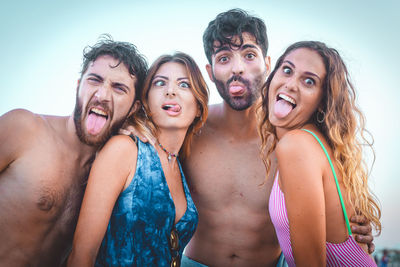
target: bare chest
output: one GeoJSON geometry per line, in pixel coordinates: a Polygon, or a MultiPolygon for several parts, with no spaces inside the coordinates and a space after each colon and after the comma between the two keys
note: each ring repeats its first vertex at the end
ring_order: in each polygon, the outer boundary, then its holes
{"type": "Polygon", "coordinates": [[[76,159],[68,157],[68,153],[64,153],[56,149],[49,149],[45,150],[41,149],[33,149],[27,152],[15,161],[2,173],[0,190],[2,206],[6,201],[8,204],[7,209],[25,210],[26,220],[33,220],[45,222],[59,223],[68,227],[76,220],[85,187],[86,179],[89,170],[89,166],[83,168],[76,159]]]}
{"type": "Polygon", "coordinates": [[[187,162],[185,170],[189,184],[197,205],[218,205],[225,209],[231,205],[237,207],[242,206],[247,209],[251,207],[258,210],[265,210],[267,203],[270,190],[272,184],[266,178],[266,171],[259,154],[259,146],[257,142],[247,143],[230,142],[229,140],[218,140],[201,144],[197,144],[187,162]]]}

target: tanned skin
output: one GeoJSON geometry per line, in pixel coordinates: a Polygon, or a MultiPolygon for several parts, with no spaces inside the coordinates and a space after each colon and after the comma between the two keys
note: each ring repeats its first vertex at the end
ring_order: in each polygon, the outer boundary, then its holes
{"type": "MultiPolygon", "coordinates": [[[[249,107],[239,110],[227,103],[227,99],[234,105],[240,106],[250,94],[258,95],[261,88],[259,80],[264,81],[270,69],[270,58],[263,55],[260,47],[251,34],[243,32],[243,44],[239,47],[224,46],[214,50],[212,57],[212,64],[206,66],[210,79],[215,83],[220,94],[227,96],[221,104],[214,105],[209,108],[209,116],[200,133],[194,138],[190,156],[184,161],[184,169],[199,216],[198,226],[194,235],[185,250],[185,255],[191,259],[208,266],[276,266],[281,252],[274,228],[269,216],[268,207],[269,199],[276,167],[276,157],[272,153],[272,163],[270,175],[266,178],[266,169],[260,157],[260,151],[261,141],[256,129],[257,125],[255,110],[257,101],[252,102],[249,107]],[[233,76],[240,76],[251,83],[243,93],[236,88],[230,91],[229,86],[243,86],[244,82],[230,83],[226,82],[233,76]],[[226,85],[227,89],[218,88],[219,81],[226,85]]],[[[352,229],[358,233],[367,235],[357,240],[366,243],[372,243],[371,226],[367,225],[352,229]]],[[[365,218],[355,217],[353,222],[366,223],[365,218]]],[[[220,43],[215,43],[218,48],[220,43]]]]}
{"type": "MultiPolygon", "coordinates": [[[[13,110],[0,117],[0,237],[0,266],[59,266],[65,261],[70,249],[88,174],[99,145],[89,145],[81,141],[77,134],[73,116],[61,117],[34,114],[25,110],[13,110]]],[[[114,67],[119,62],[110,56],[99,56],[88,68],[79,82],[77,99],[82,104],[83,110],[81,121],[83,133],[90,142],[96,143],[104,138],[104,134],[116,121],[126,117],[130,110],[135,96],[135,78],[131,76],[124,64],[114,67]],[[109,116],[99,134],[89,136],[85,123],[91,107],[103,109],[109,116]],[[125,89],[126,93],[121,93],[121,88],[125,89]]]]}
{"type": "MultiPolygon", "coordinates": [[[[260,156],[261,141],[256,129],[257,125],[255,111],[256,101],[250,103],[248,108],[238,111],[225,102],[211,106],[209,110],[209,116],[199,135],[194,139],[190,156],[185,162],[185,170],[193,198],[199,213],[199,222],[194,236],[186,248],[185,255],[192,259],[209,266],[275,266],[281,252],[268,211],[268,199],[272,186],[272,179],[266,179],[266,171],[260,156]]],[[[260,84],[257,80],[264,81],[270,68],[270,62],[269,57],[264,57],[252,34],[244,33],[242,46],[238,48],[225,47],[212,56],[213,64],[206,66],[210,77],[214,82],[220,80],[225,83],[233,75],[241,76],[250,82],[250,86],[240,94],[231,93],[229,87],[236,83],[231,82],[224,92],[219,89],[220,94],[228,94],[234,105],[241,105],[250,94],[259,95],[260,84]]],[[[235,86],[244,87],[242,82],[238,81],[235,86]]]]}

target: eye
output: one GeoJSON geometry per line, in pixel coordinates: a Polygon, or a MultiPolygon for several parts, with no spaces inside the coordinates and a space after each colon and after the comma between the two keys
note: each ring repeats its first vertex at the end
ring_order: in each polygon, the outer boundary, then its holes
{"type": "Polygon", "coordinates": [[[253,53],[247,53],[245,56],[246,59],[253,59],[257,56],[253,53]]]}
{"type": "Polygon", "coordinates": [[[190,84],[188,82],[182,81],[184,82],[179,83],[179,87],[186,88],[190,88],[190,84]]]}
{"type": "Polygon", "coordinates": [[[154,81],[153,85],[154,83],[154,86],[164,86],[165,85],[165,81],[161,80],[158,80],[154,81]]]}
{"type": "Polygon", "coordinates": [[[292,73],[292,71],[290,67],[285,66],[285,67],[282,68],[283,73],[287,74],[288,75],[292,73]]]}
{"type": "Polygon", "coordinates": [[[124,88],[122,87],[115,87],[116,90],[120,92],[124,92],[124,93],[128,91],[124,88]]]}
{"type": "Polygon", "coordinates": [[[315,80],[311,78],[307,78],[303,81],[308,85],[311,86],[315,84],[315,80]]]}
{"type": "Polygon", "coordinates": [[[87,80],[92,82],[99,83],[100,81],[98,78],[94,77],[89,77],[87,80]]]}
{"type": "Polygon", "coordinates": [[[226,56],[221,56],[218,60],[218,62],[223,63],[227,62],[228,61],[228,57],[226,56]]]}

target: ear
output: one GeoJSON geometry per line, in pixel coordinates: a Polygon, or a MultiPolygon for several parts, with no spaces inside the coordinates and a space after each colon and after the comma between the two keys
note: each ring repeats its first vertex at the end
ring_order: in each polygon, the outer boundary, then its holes
{"type": "Polygon", "coordinates": [[[264,59],[267,72],[267,75],[269,75],[271,71],[271,60],[270,56],[266,56],[264,59]]]}
{"type": "Polygon", "coordinates": [[[214,82],[213,76],[212,73],[212,68],[211,64],[206,64],[206,69],[208,74],[211,81],[214,82]]]}
{"type": "Polygon", "coordinates": [[[79,78],[77,81],[77,87],[76,88],[77,92],[78,92],[81,80],[79,78]]]}
{"type": "Polygon", "coordinates": [[[127,117],[129,117],[133,115],[136,111],[140,109],[141,105],[140,101],[138,100],[136,100],[133,105],[127,117]]]}

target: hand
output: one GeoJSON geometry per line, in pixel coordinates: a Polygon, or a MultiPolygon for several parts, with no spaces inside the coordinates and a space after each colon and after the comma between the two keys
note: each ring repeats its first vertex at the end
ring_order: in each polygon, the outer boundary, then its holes
{"type": "Polygon", "coordinates": [[[139,132],[138,132],[134,126],[130,125],[127,125],[125,123],[121,129],[120,127],[119,134],[126,135],[130,136],[128,135],[138,136],[141,141],[146,143],[147,141],[148,143],[148,139],[143,135],[139,132]]]}
{"type": "Polygon", "coordinates": [[[364,243],[368,245],[368,253],[370,254],[374,252],[375,250],[375,246],[373,242],[372,229],[372,228],[369,221],[365,218],[365,216],[358,215],[354,215],[350,218],[350,222],[356,224],[351,226],[351,229],[354,234],[354,236],[355,240],[361,243],[364,243]]]}
{"type": "Polygon", "coordinates": [[[154,146],[154,145],[156,142],[156,138],[152,136],[148,129],[147,132],[144,128],[143,131],[144,132],[139,131],[133,126],[125,123],[120,129],[119,132],[119,134],[128,135],[133,135],[138,137],[142,142],[146,143],[148,142],[154,146]]]}

